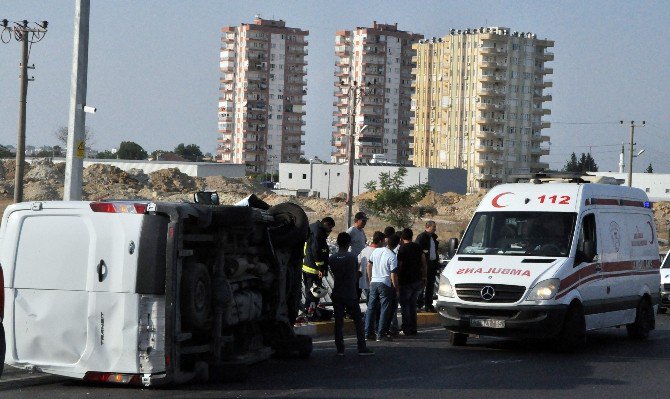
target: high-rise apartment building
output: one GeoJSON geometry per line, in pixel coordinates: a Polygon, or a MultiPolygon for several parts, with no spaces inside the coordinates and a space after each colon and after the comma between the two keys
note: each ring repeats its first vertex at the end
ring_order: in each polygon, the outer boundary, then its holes
{"type": "Polygon", "coordinates": [[[220,136],[217,154],[219,163],[245,163],[249,171],[277,173],[279,162],[298,162],[303,152],[304,101],[306,80],[307,31],[286,27],[284,21],[268,20],[256,17],[253,24],[222,28],[222,42],[220,61],[221,76],[218,119],[220,136]]]}
{"type": "Polygon", "coordinates": [[[543,105],[553,98],[543,90],[553,85],[546,77],[554,71],[544,65],[555,58],[547,49],[554,46],[553,40],[539,39],[531,32],[513,32],[503,27],[451,30],[450,35],[436,39],[428,39],[414,45],[416,52],[415,84],[412,105],[415,112],[413,161],[416,166],[466,169],[468,173],[468,190],[472,192],[488,188],[505,181],[509,175],[533,173],[548,168],[548,164],[539,160],[550,151],[540,143],[549,141],[549,137],[542,134],[542,129],[550,127],[550,123],[542,120],[542,116],[552,113],[543,105]]]}
{"type": "Polygon", "coordinates": [[[413,44],[424,36],[396,29],[398,24],[379,24],[375,21],[371,28],[360,27],[352,31],[337,31],[336,36],[335,51],[337,58],[335,76],[335,107],[333,125],[332,144],[334,149],[331,155],[332,161],[338,163],[347,160],[349,151],[348,136],[350,129],[350,113],[355,111],[358,140],[355,141],[355,158],[361,162],[370,161],[374,154],[382,154],[385,161],[403,164],[411,164],[409,158],[411,154],[411,97],[413,44]],[[354,83],[364,89],[357,101],[355,110],[351,109],[350,104],[353,100],[351,89],[354,83]]]}

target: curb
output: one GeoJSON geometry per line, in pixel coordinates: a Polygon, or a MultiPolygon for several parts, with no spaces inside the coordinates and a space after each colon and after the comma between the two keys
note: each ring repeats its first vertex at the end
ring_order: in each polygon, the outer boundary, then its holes
{"type": "MultiPolygon", "coordinates": [[[[295,326],[294,330],[296,334],[307,335],[313,337],[317,337],[330,336],[334,335],[334,321],[326,321],[324,322],[317,322],[295,326]]],[[[417,326],[420,327],[440,325],[440,321],[437,313],[425,313],[417,313],[417,326]]],[[[343,334],[355,334],[355,327],[353,321],[350,319],[345,319],[343,329],[343,334]]]]}

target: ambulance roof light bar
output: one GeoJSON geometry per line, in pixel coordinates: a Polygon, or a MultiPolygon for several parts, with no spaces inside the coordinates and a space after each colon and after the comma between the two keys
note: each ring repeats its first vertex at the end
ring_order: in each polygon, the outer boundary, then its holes
{"type": "Polygon", "coordinates": [[[623,184],[624,180],[606,176],[598,176],[580,173],[562,172],[542,172],[530,174],[512,175],[512,180],[517,183],[523,182],[536,184],[551,183],[595,183],[602,184],[619,185],[623,184]]]}

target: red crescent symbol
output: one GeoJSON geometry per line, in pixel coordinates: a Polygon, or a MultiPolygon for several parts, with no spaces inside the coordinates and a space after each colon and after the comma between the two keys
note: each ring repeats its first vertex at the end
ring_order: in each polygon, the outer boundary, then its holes
{"type": "Polygon", "coordinates": [[[491,202],[494,207],[499,208],[505,207],[508,205],[500,205],[498,202],[499,199],[503,196],[509,194],[514,194],[511,192],[505,192],[500,194],[499,194],[494,197],[491,202]]]}

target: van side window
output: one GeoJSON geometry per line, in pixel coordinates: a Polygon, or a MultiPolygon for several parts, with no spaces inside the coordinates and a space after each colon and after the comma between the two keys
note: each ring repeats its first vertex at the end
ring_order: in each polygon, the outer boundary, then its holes
{"type": "Polygon", "coordinates": [[[597,247],[595,215],[593,214],[588,214],[583,218],[581,231],[577,245],[577,255],[584,261],[589,262],[593,262],[594,258],[597,253],[597,247]],[[592,249],[587,248],[587,243],[592,243],[592,249]]]}

